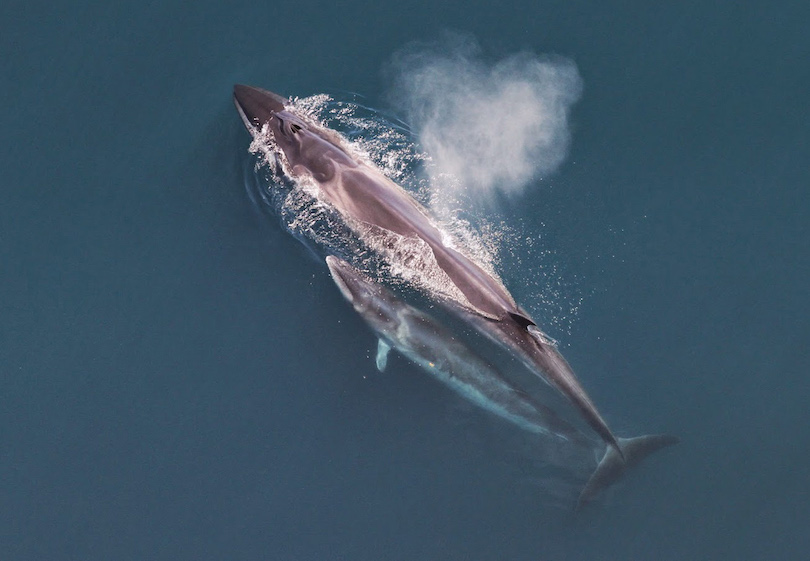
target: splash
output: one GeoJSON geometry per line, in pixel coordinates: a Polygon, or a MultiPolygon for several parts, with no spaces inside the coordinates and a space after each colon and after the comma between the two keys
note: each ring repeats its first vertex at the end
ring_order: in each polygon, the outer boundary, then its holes
{"type": "Polygon", "coordinates": [[[467,35],[449,34],[439,42],[414,44],[395,55],[388,70],[393,84],[391,100],[405,112],[422,145],[432,158],[428,170],[432,186],[431,206],[442,215],[476,203],[492,203],[500,196],[514,197],[543,175],[553,173],[565,158],[570,141],[569,111],[581,94],[581,80],[574,63],[560,57],[539,56],[524,51],[493,63],[485,61],[476,42],[467,35]]]}

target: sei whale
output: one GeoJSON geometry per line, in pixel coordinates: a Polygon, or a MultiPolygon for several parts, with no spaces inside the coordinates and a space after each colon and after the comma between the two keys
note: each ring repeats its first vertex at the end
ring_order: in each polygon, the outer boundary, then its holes
{"type": "MultiPolygon", "coordinates": [[[[333,279],[345,298],[379,338],[376,362],[378,370],[385,370],[389,351],[394,350],[469,401],[527,431],[537,434],[558,438],[581,449],[596,451],[598,444],[560,417],[548,406],[534,399],[508,381],[494,366],[477,354],[434,318],[400,299],[390,290],[373,281],[343,260],[329,255],[326,261],[333,279]]],[[[678,442],[678,438],[668,435],[646,435],[637,437],[617,439],[623,453],[623,459],[612,446],[604,446],[604,454],[580,494],[577,504],[577,510],[590,503],[603,491],[619,480],[624,474],[654,452],[678,442]]]]}
{"type": "Polygon", "coordinates": [[[575,427],[557,415],[550,407],[532,398],[509,381],[490,363],[476,353],[433,317],[400,299],[390,290],[369,278],[346,262],[334,256],[328,256],[326,260],[331,276],[343,295],[379,338],[376,365],[381,372],[386,368],[388,353],[393,350],[401,354],[442,383],[472,403],[530,432],[555,437],[588,448],[593,447],[593,443],[575,427]]]}
{"type": "Polygon", "coordinates": [[[237,85],[233,88],[235,105],[247,129],[253,136],[270,138],[286,172],[296,179],[305,179],[317,185],[319,198],[330,204],[357,233],[389,232],[401,237],[423,243],[436,269],[452,287],[454,296],[436,295],[442,304],[455,311],[487,336],[515,353],[533,372],[542,377],[568,398],[591,428],[622,458],[622,448],[568,363],[528,314],[520,307],[500,281],[469,258],[446,243],[447,233],[440,230],[424,208],[403,189],[374,167],[351,155],[338,134],[298,115],[293,111],[288,100],[274,93],[253,86],[237,85]]]}

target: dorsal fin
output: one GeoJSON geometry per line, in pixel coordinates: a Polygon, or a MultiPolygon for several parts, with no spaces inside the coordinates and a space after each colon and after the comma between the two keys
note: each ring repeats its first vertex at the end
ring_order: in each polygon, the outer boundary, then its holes
{"type": "Polygon", "coordinates": [[[528,328],[530,326],[537,326],[532,320],[525,316],[517,313],[512,312],[508,312],[508,315],[519,325],[524,328],[528,328]]]}

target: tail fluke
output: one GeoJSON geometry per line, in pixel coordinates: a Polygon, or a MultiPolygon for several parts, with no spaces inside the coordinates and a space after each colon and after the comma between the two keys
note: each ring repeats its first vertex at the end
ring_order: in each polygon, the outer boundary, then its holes
{"type": "Polygon", "coordinates": [[[577,510],[591,502],[597,495],[620,479],[627,470],[639,464],[649,455],[661,449],[678,443],[680,438],[669,435],[646,435],[633,438],[618,438],[618,442],[624,456],[624,460],[615,447],[607,445],[605,454],[583,489],[578,500],[577,510]]]}

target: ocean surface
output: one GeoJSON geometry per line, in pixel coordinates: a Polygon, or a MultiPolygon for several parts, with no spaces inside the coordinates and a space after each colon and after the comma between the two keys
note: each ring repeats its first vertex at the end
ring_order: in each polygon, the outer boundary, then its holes
{"type": "MultiPolygon", "coordinates": [[[[41,3],[6,0],[0,14],[0,560],[561,560],[806,559],[810,548],[810,388],[807,366],[810,355],[810,189],[810,9],[800,2],[746,3],[426,2],[41,3]],[[488,201],[462,207],[509,289],[554,338],[616,433],[668,432],[682,438],[680,445],[656,454],[588,509],[577,513],[549,499],[548,478],[528,436],[463,401],[398,356],[381,375],[375,368],[376,340],[335,288],[324,265],[250,196],[250,140],[231,101],[233,83],[247,83],[301,98],[321,94],[360,105],[402,136],[403,146],[441,163],[436,149],[460,141],[449,124],[479,123],[492,133],[486,151],[451,160],[467,184],[496,189],[488,201]],[[512,146],[517,110],[549,98],[562,100],[557,141],[523,153],[527,138],[512,146]],[[502,61],[520,77],[540,63],[557,86],[525,105],[504,82],[502,61]],[[472,72],[439,72],[430,91],[415,88],[429,62],[467,68],[472,72]],[[432,137],[419,110],[426,94],[445,120],[432,137]],[[447,32],[479,46],[460,54],[447,32]]],[[[382,129],[369,129],[364,139],[372,143],[382,129]]]]}

